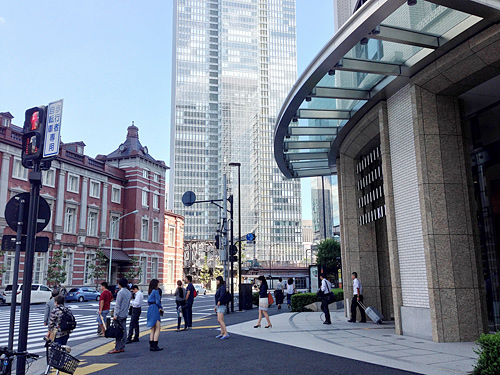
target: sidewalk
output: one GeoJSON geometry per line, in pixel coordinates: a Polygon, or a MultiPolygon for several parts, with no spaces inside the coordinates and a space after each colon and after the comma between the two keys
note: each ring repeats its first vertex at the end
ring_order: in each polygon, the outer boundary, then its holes
{"type": "Polygon", "coordinates": [[[256,323],[256,319],[245,323],[229,326],[227,330],[231,333],[293,346],[398,369],[429,375],[466,374],[472,371],[477,356],[472,350],[477,346],[473,343],[437,343],[427,340],[394,334],[394,323],[389,322],[379,325],[369,322],[365,324],[359,323],[348,323],[342,311],[331,311],[332,325],[324,325],[321,319],[322,313],[317,312],[295,313],[285,313],[272,316],[272,328],[264,329],[265,319],[261,328],[252,328],[256,323]]]}

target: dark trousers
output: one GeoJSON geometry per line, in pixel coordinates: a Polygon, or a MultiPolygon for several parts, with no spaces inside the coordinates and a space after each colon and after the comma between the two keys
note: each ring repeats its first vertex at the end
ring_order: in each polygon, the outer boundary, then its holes
{"type": "Polygon", "coordinates": [[[331,320],[330,313],[327,300],[324,298],[322,298],[321,301],[321,309],[325,315],[325,322],[330,323],[331,323],[331,320]]]}
{"type": "MultiPolygon", "coordinates": [[[[176,301],[177,310],[178,312],[180,307],[181,309],[184,315],[183,306],[185,306],[185,301],[176,301]]],[[[178,330],[180,329],[181,319],[182,319],[178,314],[178,321],[177,328],[178,330]]],[[[185,327],[186,325],[187,327],[186,322],[186,318],[183,314],[184,318],[185,327]]]]}
{"type": "Polygon", "coordinates": [[[133,334],[135,333],[134,339],[137,340],[139,339],[139,319],[142,311],[140,307],[133,307],[132,309],[132,313],[130,322],[129,327],[128,340],[131,341],[132,339],[133,334]]]}
{"type": "Polygon", "coordinates": [[[127,317],[122,318],[118,317],[117,320],[119,325],[120,324],[122,328],[123,326],[124,331],[123,333],[123,337],[119,339],[117,338],[116,337],[115,345],[115,349],[117,350],[121,350],[125,349],[125,346],[127,338],[127,330],[126,323],[127,317]]]}
{"type": "Polygon", "coordinates": [[[61,345],[66,345],[69,338],[69,334],[54,339],[54,342],[61,345]]]}
{"type": "MultiPolygon", "coordinates": [[[[360,312],[361,316],[361,320],[362,322],[366,322],[366,318],[364,309],[360,307],[357,301],[357,296],[353,296],[351,304],[351,319],[352,321],[356,321],[356,308],[359,307],[360,312]]],[[[363,296],[361,295],[359,296],[360,302],[363,302],[363,296]]]]}
{"type": "Polygon", "coordinates": [[[279,305],[283,304],[284,296],[284,294],[282,290],[276,290],[275,292],[276,304],[279,305]]]}
{"type": "Polygon", "coordinates": [[[183,314],[185,323],[185,327],[192,327],[192,310],[193,302],[191,301],[186,301],[186,305],[182,307],[183,314]]]}

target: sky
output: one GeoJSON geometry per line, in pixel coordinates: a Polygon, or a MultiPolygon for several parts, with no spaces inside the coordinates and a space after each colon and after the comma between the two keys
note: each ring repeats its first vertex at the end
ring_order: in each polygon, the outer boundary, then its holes
{"type": "MultiPolygon", "coordinates": [[[[154,158],[165,161],[170,166],[169,149],[172,70],[172,38],[173,0],[160,0],[136,1],[132,0],[80,1],[54,0],[46,1],[34,0],[16,1],[0,0],[0,112],[9,112],[14,116],[13,124],[22,126],[26,109],[60,99],[64,100],[61,130],[62,142],[83,141],[86,145],[85,153],[92,157],[113,152],[125,139],[127,127],[133,122],[138,127],[140,140],[154,158]]],[[[297,64],[299,76],[333,35],[333,0],[296,0],[297,38],[297,64]]],[[[302,185],[303,219],[312,219],[310,181],[304,179],[302,185]]]]}

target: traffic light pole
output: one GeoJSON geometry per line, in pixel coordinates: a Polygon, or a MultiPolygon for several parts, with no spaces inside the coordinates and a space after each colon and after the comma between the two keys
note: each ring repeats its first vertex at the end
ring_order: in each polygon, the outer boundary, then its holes
{"type": "MultiPolygon", "coordinates": [[[[31,186],[27,228],[27,238],[24,264],[23,285],[19,331],[18,351],[27,351],[27,345],[31,292],[33,273],[33,267],[35,248],[35,237],[37,224],[39,201],[42,175],[39,160],[33,162],[33,170],[29,174],[29,179],[31,186]]],[[[26,356],[18,356],[16,374],[19,375],[25,375],[26,371],[26,356]]],[[[15,297],[15,291],[13,290],[12,296],[15,297]]],[[[13,299],[11,302],[15,303],[13,299]]]]}
{"type": "MultiPolygon", "coordinates": [[[[233,214],[234,216],[233,203],[234,197],[235,196],[231,195],[229,200],[230,202],[230,212],[231,218],[230,216],[231,221],[230,228],[230,242],[231,244],[230,249],[234,249],[234,219],[233,214]]],[[[232,254],[230,258],[231,281],[231,296],[232,294],[231,303],[231,312],[234,312],[234,257],[232,254]]]]}

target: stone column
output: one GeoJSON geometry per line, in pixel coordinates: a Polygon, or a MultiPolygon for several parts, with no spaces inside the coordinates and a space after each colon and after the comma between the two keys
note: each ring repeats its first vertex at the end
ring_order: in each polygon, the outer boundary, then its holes
{"type": "Polygon", "coordinates": [[[59,173],[59,177],[57,191],[56,209],[55,228],[55,233],[61,234],[63,231],[64,206],[65,198],[65,190],[66,178],[65,180],[66,171],[60,169],[59,173]]]}
{"type": "MultiPolygon", "coordinates": [[[[11,155],[3,152],[2,158],[2,162],[0,176],[0,207],[5,207],[7,203],[8,199],[8,184],[10,173],[10,163],[11,155]]],[[[3,219],[5,218],[4,209],[0,210],[0,218],[3,219]]],[[[4,222],[6,220],[1,220],[4,222]]]]}
{"type": "Polygon", "coordinates": [[[458,97],[437,95],[417,85],[411,85],[414,137],[416,150],[420,206],[429,290],[433,339],[439,342],[472,341],[487,329],[486,307],[481,269],[481,257],[479,248],[475,244],[474,218],[471,207],[472,183],[469,176],[470,164],[464,144],[463,126],[458,97]]]}
{"type": "Polygon", "coordinates": [[[81,195],[81,206],[80,210],[79,231],[79,235],[81,236],[85,236],[86,234],[86,227],[87,213],[88,191],[88,181],[89,181],[88,177],[83,177],[81,195]]]}
{"type": "Polygon", "coordinates": [[[108,208],[108,188],[109,184],[107,183],[103,183],[102,203],[101,216],[101,227],[100,231],[102,236],[106,237],[107,222],[108,208]]]}

